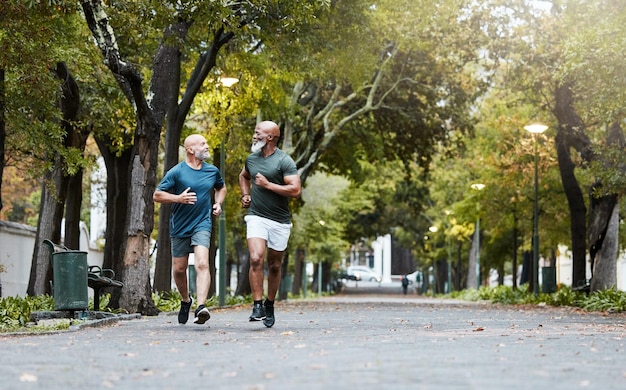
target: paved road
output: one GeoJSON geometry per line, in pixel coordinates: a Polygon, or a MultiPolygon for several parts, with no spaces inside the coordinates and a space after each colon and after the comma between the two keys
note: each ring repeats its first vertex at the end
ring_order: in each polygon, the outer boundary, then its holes
{"type": "Polygon", "coordinates": [[[258,390],[265,389],[570,389],[626,389],[626,316],[622,314],[591,314],[569,309],[537,307],[505,307],[488,304],[451,301],[392,293],[372,295],[376,288],[358,290],[349,288],[339,296],[277,303],[277,324],[269,329],[258,323],[248,323],[249,307],[236,307],[212,310],[212,317],[206,325],[178,325],[174,314],[120,321],[101,327],[84,327],[79,330],[43,335],[19,336],[0,336],[0,389],[190,389],[197,388],[258,390]]]}

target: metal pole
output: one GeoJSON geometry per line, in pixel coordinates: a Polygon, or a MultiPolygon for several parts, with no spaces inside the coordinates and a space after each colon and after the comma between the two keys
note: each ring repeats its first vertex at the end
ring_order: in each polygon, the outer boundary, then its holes
{"type": "Polygon", "coordinates": [[[320,259],[318,262],[318,294],[321,298],[322,292],[322,262],[320,259]]]}
{"type": "Polygon", "coordinates": [[[533,228],[533,291],[535,296],[537,296],[539,291],[538,287],[539,281],[538,275],[539,253],[538,219],[538,159],[537,142],[537,138],[535,135],[534,146],[534,171],[535,176],[534,185],[534,205],[533,228]]]}
{"type": "MultiPolygon", "coordinates": [[[[222,207],[222,212],[219,217],[219,306],[225,306],[226,284],[225,254],[226,239],[225,235],[226,223],[225,211],[222,207]]],[[[224,142],[222,140],[220,154],[220,168],[222,177],[225,181],[225,151],[224,142]]]]}
{"type": "Polygon", "coordinates": [[[445,237],[447,256],[446,266],[447,268],[447,283],[445,293],[452,293],[452,277],[451,270],[452,266],[451,241],[450,232],[451,228],[450,217],[451,211],[445,210],[444,212],[446,216],[446,227],[447,233],[445,237]]]}
{"type": "Polygon", "coordinates": [[[302,263],[302,289],[303,297],[306,298],[307,294],[307,277],[306,262],[303,258],[302,263]]]}
{"type": "Polygon", "coordinates": [[[476,227],[476,254],[475,258],[476,274],[476,284],[477,282],[476,288],[479,289],[481,284],[480,271],[480,218],[477,218],[476,227]]]}

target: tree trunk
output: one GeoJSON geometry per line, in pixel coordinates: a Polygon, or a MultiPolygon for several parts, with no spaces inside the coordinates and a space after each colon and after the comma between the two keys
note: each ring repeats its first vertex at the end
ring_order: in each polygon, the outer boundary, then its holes
{"type": "MultiPolygon", "coordinates": [[[[619,203],[617,195],[613,194],[602,195],[602,184],[598,182],[593,185],[590,192],[589,243],[589,250],[592,274],[590,291],[596,291],[615,287],[617,283],[616,267],[619,239],[619,203]]],[[[607,145],[623,149],[626,143],[619,121],[615,121],[608,130],[607,145]]]]}
{"type": "Polygon", "coordinates": [[[50,284],[52,277],[52,270],[50,262],[50,254],[47,247],[39,244],[47,238],[59,244],[61,240],[61,223],[63,212],[63,206],[64,202],[62,194],[59,189],[63,187],[62,182],[62,170],[60,158],[56,156],[53,170],[46,175],[42,187],[42,191],[37,230],[33,252],[29,282],[27,289],[27,294],[31,296],[35,296],[47,294],[51,293],[50,284]]]}
{"type": "Polygon", "coordinates": [[[306,281],[303,278],[303,269],[305,265],[304,262],[304,249],[298,248],[295,253],[294,270],[295,275],[294,276],[292,288],[292,294],[296,295],[298,294],[302,294],[306,285],[306,281]]]}
{"type": "MultiPolygon", "coordinates": [[[[61,110],[63,114],[62,126],[65,131],[65,138],[64,147],[77,149],[83,152],[85,148],[87,139],[90,132],[88,127],[80,128],[76,126],[80,107],[80,95],[78,86],[70,71],[68,69],[65,63],[59,61],[55,70],[56,77],[61,80],[62,96],[60,103],[61,110]]],[[[80,212],[82,205],[82,187],[83,171],[80,167],[75,174],[64,179],[65,191],[66,195],[64,245],[71,249],[79,250],[80,240],[80,212]]],[[[65,175],[64,170],[61,174],[65,175]]]]}
{"type": "MultiPolygon", "coordinates": [[[[600,246],[595,248],[597,250],[594,254],[594,258],[592,261],[592,275],[590,291],[595,291],[615,288],[617,284],[617,265],[616,267],[619,243],[619,203],[615,201],[611,210],[609,210],[608,222],[605,226],[604,232],[601,234],[602,238],[600,246]]],[[[609,202],[607,200],[607,209],[609,202]]]]}
{"type": "Polygon", "coordinates": [[[5,77],[5,73],[4,69],[0,68],[0,211],[3,207],[2,196],[2,181],[4,168],[5,164],[6,132],[6,123],[5,119],[6,113],[5,98],[6,100],[5,77]]]}
{"type": "Polygon", "coordinates": [[[557,134],[555,138],[555,145],[563,187],[567,198],[570,214],[570,230],[573,261],[572,282],[574,287],[586,282],[586,241],[587,237],[586,222],[586,208],[583,194],[575,175],[575,165],[572,160],[570,148],[575,148],[584,160],[589,161],[593,158],[590,141],[583,131],[584,127],[582,121],[577,115],[573,106],[573,97],[570,89],[566,84],[556,87],[554,113],[558,121],[557,134]]]}
{"type": "Polygon", "coordinates": [[[470,247],[469,263],[467,275],[467,283],[466,287],[469,289],[476,289],[480,288],[480,282],[477,280],[478,276],[476,272],[476,264],[478,253],[480,249],[478,244],[479,236],[478,238],[479,231],[475,230],[474,234],[472,235],[471,248],[470,247]]]}
{"type": "Polygon", "coordinates": [[[123,261],[122,279],[124,286],[121,290],[119,300],[119,307],[131,312],[137,312],[146,315],[156,315],[159,311],[152,300],[152,291],[150,281],[150,233],[153,227],[154,204],[152,200],[152,195],[156,186],[156,172],[158,145],[158,137],[154,133],[156,128],[157,135],[159,127],[152,123],[145,123],[146,130],[140,129],[135,133],[139,135],[146,134],[151,136],[135,138],[135,143],[130,175],[131,180],[130,193],[126,219],[128,224],[123,261]]]}
{"type": "MultiPolygon", "coordinates": [[[[65,174],[65,162],[58,153],[53,152],[54,169],[46,177],[43,185],[37,231],[31,266],[31,270],[27,295],[42,295],[50,292],[50,282],[52,275],[50,264],[50,254],[48,248],[39,245],[43,239],[48,238],[55,242],[60,243],[61,239],[61,224],[69,191],[71,194],[68,215],[66,219],[66,237],[70,238],[63,243],[71,249],[78,249],[79,237],[80,210],[82,201],[82,170],[74,178],[65,174]]],[[[54,70],[56,76],[61,81],[62,97],[60,101],[60,107],[63,115],[61,124],[65,131],[64,146],[78,148],[83,151],[87,137],[77,130],[75,125],[78,115],[80,103],[78,87],[74,79],[64,63],[59,62],[54,70]]]]}
{"type": "Polygon", "coordinates": [[[518,279],[518,238],[517,219],[517,215],[514,210],[513,217],[514,224],[513,229],[513,243],[512,266],[512,288],[515,290],[518,286],[517,277],[518,279]]]}
{"type": "Polygon", "coordinates": [[[460,292],[463,288],[462,289],[463,283],[463,274],[464,274],[462,265],[463,241],[459,240],[457,243],[457,256],[456,273],[455,284],[456,282],[455,289],[460,292]]]}
{"type": "MultiPolygon", "coordinates": [[[[179,161],[179,148],[181,144],[182,130],[193,101],[209,73],[215,66],[219,50],[235,36],[232,32],[224,33],[224,29],[218,29],[213,36],[213,40],[207,51],[200,56],[193,71],[179,104],[178,94],[180,81],[181,54],[177,47],[163,45],[158,56],[161,60],[154,63],[162,64],[163,68],[159,73],[169,75],[161,81],[164,94],[168,99],[162,104],[167,108],[165,141],[164,174],[179,161]]],[[[157,245],[157,250],[154,287],[156,291],[169,291],[171,287],[171,244],[169,234],[169,222],[171,211],[170,205],[161,205],[160,209],[157,245]]],[[[191,24],[181,22],[168,29],[168,34],[176,35],[182,42],[191,24]]],[[[210,295],[215,293],[215,283],[211,283],[210,295]]],[[[210,262],[213,266],[213,275],[215,272],[215,262],[210,262]]],[[[215,252],[214,244],[211,251],[215,252]]]]}
{"type": "Polygon", "coordinates": [[[70,249],[80,250],[80,229],[82,201],[82,188],[83,170],[79,169],[76,174],[68,178],[68,184],[65,212],[65,224],[63,244],[70,249]]]}
{"type": "MultiPolygon", "coordinates": [[[[180,66],[181,60],[180,51],[166,51],[170,58],[166,58],[171,66],[171,76],[167,80],[163,80],[165,88],[166,94],[170,97],[165,104],[167,107],[165,141],[164,166],[163,175],[179,162],[179,148],[181,144],[182,122],[179,126],[178,95],[178,89],[180,82],[180,66]]],[[[155,265],[154,286],[154,291],[166,292],[171,290],[172,280],[171,281],[172,261],[169,222],[170,224],[171,204],[160,204],[156,261],[155,265]]],[[[165,49],[159,53],[165,57],[165,49]]]]}
{"type": "Polygon", "coordinates": [[[237,289],[236,295],[241,295],[243,296],[251,294],[251,290],[249,278],[249,271],[250,267],[249,256],[246,256],[242,264],[240,277],[237,289]]]}
{"type": "MultiPolygon", "coordinates": [[[[105,163],[107,173],[106,178],[106,225],[103,268],[113,269],[116,275],[121,275],[123,271],[122,259],[124,255],[123,248],[126,237],[125,231],[126,223],[126,213],[128,202],[128,195],[127,190],[131,184],[128,178],[130,163],[133,151],[129,149],[121,152],[111,152],[109,148],[113,143],[106,135],[97,134],[95,139],[105,163]]],[[[119,308],[120,289],[111,289],[112,298],[110,302],[110,308],[119,308]]]]}

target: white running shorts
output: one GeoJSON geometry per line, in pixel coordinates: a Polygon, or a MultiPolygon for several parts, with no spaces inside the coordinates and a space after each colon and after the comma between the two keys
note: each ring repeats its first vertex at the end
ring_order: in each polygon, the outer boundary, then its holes
{"type": "Polygon", "coordinates": [[[283,251],[287,248],[287,244],[290,236],[290,232],[293,225],[292,223],[284,224],[265,218],[253,215],[248,215],[244,217],[247,227],[247,238],[263,238],[267,243],[268,248],[278,251],[283,251]]]}

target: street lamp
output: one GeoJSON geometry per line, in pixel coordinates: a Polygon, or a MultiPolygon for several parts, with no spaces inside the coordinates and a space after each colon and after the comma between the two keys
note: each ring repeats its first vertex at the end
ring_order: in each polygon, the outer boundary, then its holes
{"type": "MultiPolygon", "coordinates": [[[[447,288],[445,292],[449,294],[452,290],[451,269],[451,259],[450,236],[450,232],[448,232],[446,239],[445,237],[446,242],[447,258],[447,288]]],[[[451,210],[445,210],[447,228],[450,229],[449,218],[451,214],[451,210]]]]}
{"type": "MultiPolygon", "coordinates": [[[[475,264],[476,284],[476,288],[479,289],[481,284],[480,271],[480,213],[478,213],[476,224],[475,232],[476,238],[476,247],[475,264]]],[[[475,190],[480,191],[486,186],[481,183],[476,183],[471,185],[471,188],[475,190]]],[[[477,205],[479,212],[480,210],[480,204],[477,205]]]]}
{"type": "Polygon", "coordinates": [[[532,238],[533,242],[533,292],[536,297],[538,294],[538,290],[539,280],[538,276],[539,252],[538,218],[538,160],[537,139],[538,135],[544,132],[548,127],[548,126],[538,123],[525,126],[523,128],[533,134],[534,138],[534,204],[533,227],[533,234],[532,238]]]}
{"type": "MultiPolygon", "coordinates": [[[[222,212],[219,217],[219,230],[218,234],[219,248],[219,306],[225,306],[226,284],[226,249],[225,251],[226,243],[226,217],[225,209],[222,207],[222,212]]],[[[220,150],[220,174],[225,182],[225,140],[222,139],[220,150]]],[[[223,77],[220,80],[220,84],[228,88],[229,88],[239,81],[237,78],[223,77]]]]}
{"type": "MultiPolygon", "coordinates": [[[[321,259],[322,258],[318,259],[318,296],[320,296],[321,298],[322,292],[322,263],[321,259]]],[[[323,220],[319,220],[318,222],[323,228],[325,225],[325,221],[323,220]]]]}
{"type": "MultiPolygon", "coordinates": [[[[437,295],[438,285],[437,280],[438,272],[436,262],[436,258],[432,257],[433,278],[433,285],[432,289],[433,297],[437,295]]],[[[437,226],[432,225],[427,229],[432,233],[436,233],[438,230],[437,226]]]]}

